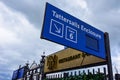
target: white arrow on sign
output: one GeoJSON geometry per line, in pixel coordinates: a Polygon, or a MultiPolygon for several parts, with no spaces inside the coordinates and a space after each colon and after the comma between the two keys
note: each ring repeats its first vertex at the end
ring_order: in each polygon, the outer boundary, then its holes
{"type": "Polygon", "coordinates": [[[54,24],[55,28],[56,28],[56,32],[59,33],[61,32],[61,29],[56,26],[56,24],[54,24]]]}

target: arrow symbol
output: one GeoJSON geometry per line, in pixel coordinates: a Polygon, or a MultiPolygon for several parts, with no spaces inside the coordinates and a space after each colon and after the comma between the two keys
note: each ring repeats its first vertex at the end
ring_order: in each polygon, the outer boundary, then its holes
{"type": "Polygon", "coordinates": [[[56,32],[59,33],[61,32],[61,29],[56,26],[56,24],[54,24],[55,28],[56,28],[56,32]]]}

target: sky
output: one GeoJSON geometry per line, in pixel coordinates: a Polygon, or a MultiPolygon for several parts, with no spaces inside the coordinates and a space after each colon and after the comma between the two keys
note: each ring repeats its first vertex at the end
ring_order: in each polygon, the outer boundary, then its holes
{"type": "Polygon", "coordinates": [[[113,70],[116,65],[116,69],[120,70],[120,44],[120,40],[119,36],[120,32],[120,21],[120,0],[0,0],[0,80],[11,80],[12,73],[14,69],[15,70],[18,69],[19,65],[25,65],[25,64],[28,60],[30,64],[35,60],[38,64],[44,51],[46,56],[57,51],[61,50],[65,47],[64,46],[42,39],[40,39],[41,32],[43,21],[43,19],[45,8],[46,1],[68,13],[85,22],[104,32],[108,32],[110,37],[110,41],[111,51],[113,70]]]}

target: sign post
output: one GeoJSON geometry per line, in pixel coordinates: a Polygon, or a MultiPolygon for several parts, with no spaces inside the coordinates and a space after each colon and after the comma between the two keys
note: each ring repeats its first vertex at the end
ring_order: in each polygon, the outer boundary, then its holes
{"type": "Polygon", "coordinates": [[[109,35],[106,31],[105,34],[105,41],[106,47],[105,45],[106,49],[107,61],[108,73],[109,80],[113,80],[113,75],[112,64],[111,57],[110,48],[109,35]]]}
{"type": "Polygon", "coordinates": [[[96,56],[100,58],[105,59],[106,57],[105,53],[104,32],[101,31],[86,23],[65,12],[48,3],[46,5],[46,9],[44,18],[43,27],[41,38],[49,40],[63,45],[77,50],[82,51],[88,54],[96,56]]]}

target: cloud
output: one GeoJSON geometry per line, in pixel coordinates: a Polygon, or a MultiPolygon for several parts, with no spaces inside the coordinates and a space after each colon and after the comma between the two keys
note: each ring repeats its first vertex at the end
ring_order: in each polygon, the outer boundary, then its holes
{"type": "Polygon", "coordinates": [[[87,6],[86,1],[82,0],[77,0],[75,1],[71,0],[67,0],[63,1],[65,0],[59,0],[61,1],[57,0],[52,1],[54,0],[38,0],[34,1],[32,0],[28,1],[30,0],[24,0],[26,1],[22,0],[17,1],[15,0],[0,0],[10,7],[15,10],[20,12],[24,14],[29,21],[35,25],[35,27],[40,28],[38,27],[42,27],[42,23],[43,19],[45,6],[46,2],[48,2],[56,6],[57,7],[58,7],[77,17],[83,16],[85,11],[87,8],[87,6]],[[80,13],[80,14],[77,13],[81,12],[80,13]],[[18,5],[15,5],[16,4],[18,5]]]}
{"type": "MultiPolygon", "coordinates": [[[[3,47],[6,43],[6,46],[8,44],[12,44],[20,42],[19,41],[16,37],[16,35],[12,32],[1,27],[0,28],[0,34],[1,32],[0,37],[0,43],[3,47]],[[8,41],[8,39],[9,39],[9,40],[8,41]]],[[[0,26],[1,26],[1,25],[0,24],[0,26]]]]}
{"type": "Polygon", "coordinates": [[[10,8],[4,4],[5,3],[0,2],[0,35],[0,55],[1,53],[0,60],[0,80],[8,80],[7,77],[11,78],[12,71],[18,68],[18,65],[24,65],[27,60],[29,60],[31,63],[34,59],[35,60],[39,61],[41,57],[40,57],[46,47],[46,49],[48,52],[46,55],[49,53],[56,51],[58,50],[56,49],[60,49],[64,48],[54,43],[52,44],[57,47],[52,48],[54,47],[51,48],[51,44],[48,42],[44,40],[40,40],[40,32],[41,30],[36,28],[33,24],[28,21],[25,15],[21,13],[16,11],[15,10],[10,8]],[[49,51],[48,50],[48,49],[52,49],[49,51]]]}
{"type": "Polygon", "coordinates": [[[38,26],[41,19],[40,20],[41,17],[40,16],[41,12],[40,7],[42,7],[42,5],[40,5],[40,1],[38,0],[35,1],[31,0],[32,1],[27,0],[23,1],[25,0],[18,0],[20,1],[12,0],[0,0],[3,2],[7,5],[14,9],[16,11],[23,13],[29,21],[33,24],[38,26]]]}
{"type": "Polygon", "coordinates": [[[120,4],[120,1],[116,0],[112,1],[114,0],[109,0],[109,2],[105,0],[98,0],[100,1],[93,0],[93,2],[89,1],[91,0],[86,0],[87,3],[92,12],[99,14],[103,13],[106,12],[104,13],[111,11],[111,10],[115,10],[119,8],[120,7],[119,2],[120,4]]]}
{"type": "MultiPolygon", "coordinates": [[[[25,18],[21,13],[16,13],[18,12],[13,11],[2,3],[0,1],[0,9],[1,7],[0,12],[0,55],[1,53],[0,60],[0,71],[1,71],[0,75],[4,77],[0,77],[1,80],[7,80],[6,76],[7,77],[11,78],[10,73],[10,71],[14,70],[13,69],[13,65],[16,66],[14,65],[18,62],[21,62],[17,64],[20,64],[22,61],[23,63],[22,59],[23,53],[20,53],[18,49],[17,51],[15,48],[19,48],[20,45],[25,44],[24,41],[25,43],[24,37],[28,36],[29,32],[29,31],[33,30],[35,34],[36,30],[37,31],[25,18]],[[9,75],[5,73],[5,72],[9,73],[9,75]],[[25,35],[22,34],[27,34],[25,35]]],[[[32,34],[31,32],[30,36],[32,34]]]]}

